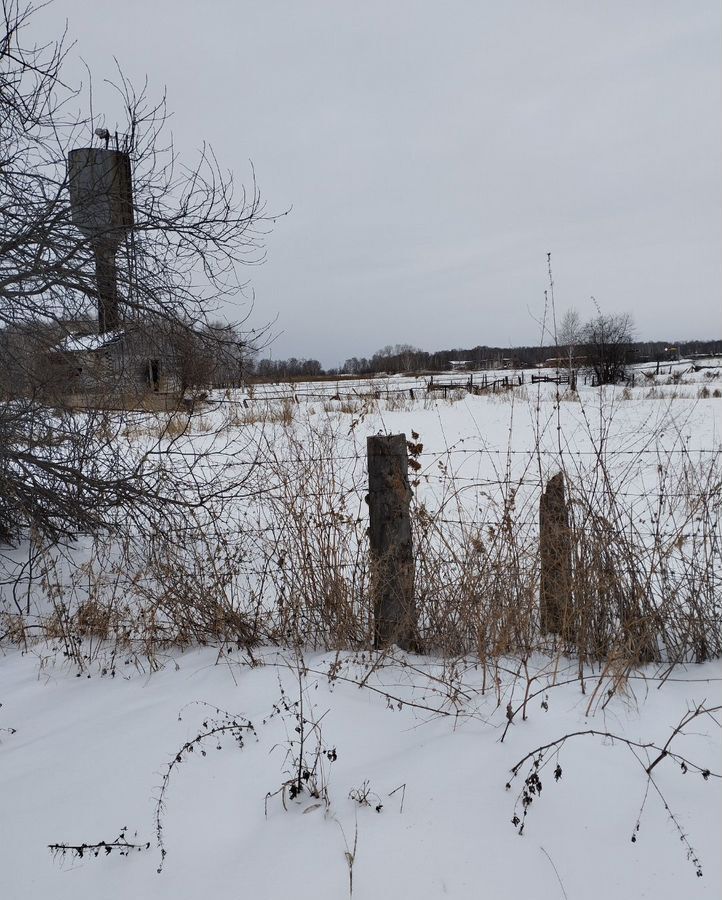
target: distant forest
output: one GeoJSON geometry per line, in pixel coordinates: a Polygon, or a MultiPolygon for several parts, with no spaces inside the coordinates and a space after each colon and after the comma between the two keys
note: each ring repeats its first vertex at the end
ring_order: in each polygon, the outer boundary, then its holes
{"type": "MultiPolygon", "coordinates": [[[[569,348],[548,346],[492,347],[480,345],[470,349],[455,348],[428,352],[405,344],[384,347],[369,357],[350,357],[341,367],[324,369],[318,360],[290,358],[285,360],[264,359],[251,361],[252,373],[259,378],[278,379],[290,377],[302,377],[375,374],[384,372],[388,374],[447,371],[455,365],[463,364],[467,370],[479,370],[489,368],[517,368],[532,367],[542,364],[567,366],[569,348]]],[[[696,340],[680,342],[646,341],[629,343],[626,349],[627,363],[671,361],[683,357],[722,355],[722,340],[696,340]]],[[[583,366],[584,346],[574,348],[575,356],[583,366]]]]}

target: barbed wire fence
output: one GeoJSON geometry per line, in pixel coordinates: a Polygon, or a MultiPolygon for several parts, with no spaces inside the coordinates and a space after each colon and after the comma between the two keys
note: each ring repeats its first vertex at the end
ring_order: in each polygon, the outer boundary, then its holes
{"type": "MultiPolygon", "coordinates": [[[[720,540],[717,511],[720,507],[720,449],[705,447],[573,449],[450,446],[433,452],[410,440],[409,454],[417,619],[420,647],[447,652],[509,652],[542,644],[538,613],[540,568],[539,502],[549,473],[559,468],[567,480],[573,538],[574,616],[588,632],[581,647],[577,620],[575,650],[591,658],[629,641],[629,621],[639,633],[654,625],[657,655],[696,660],[719,652],[720,540]],[[601,466],[613,472],[616,460],[633,460],[635,478],[650,476],[649,491],[623,485],[608,477],[593,484],[587,477],[601,466]],[[487,462],[493,475],[465,474],[467,467],[487,462]]],[[[31,543],[25,559],[15,558],[0,586],[17,619],[5,631],[18,630],[17,616],[24,617],[23,640],[31,632],[68,635],[84,620],[80,638],[97,627],[123,629],[127,645],[231,639],[250,630],[266,639],[317,646],[372,646],[374,630],[372,571],[368,553],[367,462],[361,447],[341,447],[328,435],[257,455],[244,502],[213,522],[213,505],[156,536],[124,535],[125,544],[93,538],[89,557],[77,567],[77,541],[61,548],[31,543]],[[31,619],[32,586],[40,585],[47,611],[31,619]]]]}

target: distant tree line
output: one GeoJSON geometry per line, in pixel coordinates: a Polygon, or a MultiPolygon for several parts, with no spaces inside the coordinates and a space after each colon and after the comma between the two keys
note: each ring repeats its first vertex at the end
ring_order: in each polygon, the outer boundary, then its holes
{"type": "Polygon", "coordinates": [[[626,367],[633,363],[670,361],[681,357],[722,353],[722,340],[674,342],[653,341],[635,342],[635,326],[630,313],[605,313],[598,306],[596,314],[584,323],[576,309],[568,309],[555,323],[545,323],[545,341],[535,346],[498,347],[479,345],[472,348],[454,348],[445,350],[425,351],[408,344],[386,345],[370,357],[351,357],[338,369],[324,370],[319,361],[314,359],[260,360],[255,363],[254,373],[257,377],[278,380],[291,377],[308,377],[337,374],[359,376],[381,373],[398,374],[448,371],[453,368],[476,370],[546,366],[561,369],[587,370],[596,384],[614,384],[624,378],[626,367]]]}
{"type": "Polygon", "coordinates": [[[533,367],[554,360],[560,362],[566,359],[571,348],[578,363],[584,355],[594,356],[599,343],[609,340],[621,347],[623,362],[630,363],[671,360],[679,357],[722,354],[722,340],[703,341],[671,342],[656,341],[636,342],[620,333],[607,335],[598,328],[570,343],[561,343],[557,346],[528,346],[498,347],[481,345],[471,348],[455,348],[428,352],[408,345],[387,346],[369,357],[353,357],[346,360],[340,370],[342,374],[367,374],[386,372],[394,374],[419,371],[430,372],[448,371],[453,363],[466,363],[469,369],[516,367],[533,367]]]}
{"type": "Polygon", "coordinates": [[[247,370],[249,374],[259,379],[280,380],[299,376],[312,377],[327,374],[318,360],[292,357],[286,360],[275,360],[271,359],[249,360],[247,370]]]}
{"type": "Polygon", "coordinates": [[[677,358],[722,354],[722,340],[670,342],[658,341],[633,341],[631,320],[625,316],[600,316],[566,335],[559,334],[557,345],[504,347],[480,345],[474,347],[426,351],[407,344],[386,345],[369,357],[353,357],[346,359],[342,366],[324,369],[318,360],[292,357],[284,360],[246,360],[245,372],[260,379],[282,380],[287,378],[344,375],[370,375],[384,372],[391,374],[449,371],[455,365],[463,364],[468,370],[509,367],[523,368],[546,364],[563,368],[568,367],[570,358],[573,367],[593,369],[601,383],[613,382],[621,376],[625,365],[633,363],[670,361],[677,358]]]}

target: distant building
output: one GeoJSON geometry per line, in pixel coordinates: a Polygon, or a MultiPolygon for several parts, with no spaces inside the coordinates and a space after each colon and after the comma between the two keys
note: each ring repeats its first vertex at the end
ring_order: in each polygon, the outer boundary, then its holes
{"type": "Polygon", "coordinates": [[[39,322],[0,329],[0,358],[4,359],[0,372],[0,388],[11,396],[42,395],[50,401],[65,397],[97,399],[122,395],[136,397],[149,393],[179,393],[184,387],[195,386],[203,381],[195,333],[186,331],[174,334],[150,323],[129,323],[120,328],[99,334],[95,323],[88,319],[55,322],[39,322]]]}
{"type": "Polygon", "coordinates": [[[170,392],[179,390],[179,381],[175,374],[174,353],[169,342],[150,338],[145,328],[130,324],[122,329],[103,333],[72,332],[47,349],[46,355],[49,371],[53,373],[52,383],[55,389],[67,394],[94,395],[123,394],[137,395],[147,392],[170,392]]]}
{"type": "Polygon", "coordinates": [[[473,362],[470,360],[449,360],[449,367],[453,370],[461,370],[468,369],[473,367],[473,362]]]}
{"type": "Polygon", "coordinates": [[[590,363],[587,356],[572,356],[571,358],[568,356],[554,357],[545,359],[543,363],[537,364],[537,368],[577,368],[586,366],[590,363]]]}

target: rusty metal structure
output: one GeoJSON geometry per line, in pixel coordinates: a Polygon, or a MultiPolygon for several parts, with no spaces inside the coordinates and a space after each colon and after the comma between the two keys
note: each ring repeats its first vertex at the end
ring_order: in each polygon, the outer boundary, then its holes
{"type": "Polygon", "coordinates": [[[117,330],[121,324],[116,266],[116,253],[133,226],[133,203],[130,158],[124,151],[99,148],[81,148],[70,151],[68,158],[68,183],[73,223],[91,244],[95,257],[97,288],[98,330],[100,334],[117,330]]]}

